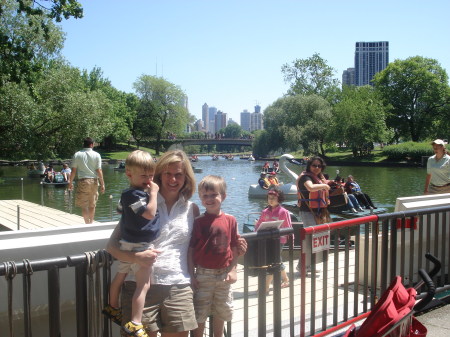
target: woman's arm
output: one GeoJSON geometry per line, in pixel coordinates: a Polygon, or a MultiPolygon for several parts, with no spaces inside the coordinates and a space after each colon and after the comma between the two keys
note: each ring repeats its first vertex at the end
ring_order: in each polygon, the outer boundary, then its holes
{"type": "Polygon", "coordinates": [[[312,184],[314,183],[310,180],[306,180],[304,184],[305,188],[310,192],[318,191],[320,190],[324,190],[328,191],[330,190],[330,186],[327,184],[321,183],[323,184],[312,184]]]}
{"type": "Polygon", "coordinates": [[[119,242],[121,235],[120,228],[120,224],[118,224],[112,233],[106,247],[107,251],[115,258],[119,260],[131,263],[136,263],[142,266],[147,267],[152,266],[157,256],[158,250],[146,250],[141,252],[137,252],[127,251],[120,250],[120,242],[119,242]]]}

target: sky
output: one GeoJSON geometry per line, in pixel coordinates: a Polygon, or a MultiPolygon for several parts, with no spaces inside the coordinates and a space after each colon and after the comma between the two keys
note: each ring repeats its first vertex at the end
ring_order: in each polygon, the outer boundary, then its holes
{"type": "Polygon", "coordinates": [[[417,55],[437,60],[450,75],[450,0],[379,0],[375,1],[355,0],[292,1],[282,0],[225,0],[79,0],[84,9],[84,17],[80,19],[70,19],[62,22],[61,26],[66,35],[65,45],[61,53],[72,66],[90,71],[95,67],[102,68],[104,78],[109,79],[114,87],[125,92],[134,92],[133,85],[141,75],[157,75],[180,87],[188,95],[190,113],[201,119],[201,106],[205,103],[227,113],[228,117],[239,123],[240,113],[245,109],[253,113],[255,104],[261,105],[262,111],[286,93],[289,86],[284,80],[281,68],[284,64],[291,64],[297,59],[307,59],[317,52],[335,71],[335,77],[341,81],[342,72],[354,65],[355,42],[389,41],[389,60],[404,59],[417,55]]]}

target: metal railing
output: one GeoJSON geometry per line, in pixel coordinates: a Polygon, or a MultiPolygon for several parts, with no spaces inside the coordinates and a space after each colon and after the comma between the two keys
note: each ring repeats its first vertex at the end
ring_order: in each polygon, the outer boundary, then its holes
{"type": "MultiPolygon", "coordinates": [[[[395,276],[400,274],[406,287],[417,283],[417,269],[430,267],[423,257],[426,252],[430,252],[442,262],[442,270],[434,279],[438,292],[449,290],[450,242],[450,206],[412,211],[375,215],[312,227],[304,228],[298,223],[294,224],[294,228],[243,234],[250,246],[239,272],[240,285],[235,288],[235,310],[242,310],[242,315],[235,315],[232,321],[227,323],[224,336],[301,336],[324,335],[347,321],[351,322],[370,310],[395,276]],[[280,239],[280,235],[290,235],[283,258],[287,267],[290,283],[288,288],[281,289],[280,239]],[[265,284],[268,271],[274,275],[272,295],[266,294],[265,284]],[[306,270],[309,259],[311,263],[311,271],[306,270]],[[295,272],[298,258],[299,262],[299,273],[295,272]]],[[[60,294],[63,288],[59,277],[60,269],[74,269],[75,298],[76,308],[76,336],[112,336],[110,322],[101,316],[101,309],[107,301],[112,259],[104,250],[98,252],[45,260],[0,263],[0,276],[6,276],[6,287],[0,287],[0,300],[8,303],[8,327],[1,331],[11,331],[13,324],[12,287],[20,283],[15,276],[22,274],[23,300],[22,315],[24,336],[29,337],[33,328],[30,319],[30,298],[32,294],[30,285],[38,272],[46,272],[48,276],[48,337],[61,336],[60,294]]],[[[204,334],[213,336],[211,330],[204,334]]]]}

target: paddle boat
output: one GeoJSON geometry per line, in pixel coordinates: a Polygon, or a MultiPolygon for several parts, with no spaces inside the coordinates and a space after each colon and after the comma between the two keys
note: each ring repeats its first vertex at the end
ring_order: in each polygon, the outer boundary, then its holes
{"type": "Polygon", "coordinates": [[[250,161],[255,161],[255,157],[254,159],[253,155],[250,155],[247,160],[250,161]]]}
{"type": "Polygon", "coordinates": [[[42,161],[40,162],[39,163],[37,169],[33,164],[29,166],[27,174],[28,174],[28,177],[35,178],[44,177],[44,173],[46,168],[42,161]]]}
{"type": "Polygon", "coordinates": [[[190,161],[193,162],[198,162],[198,160],[199,160],[197,155],[193,155],[190,157],[190,161]]]}
{"type": "Polygon", "coordinates": [[[114,171],[125,171],[125,162],[121,161],[118,166],[114,168],[114,171]]]}
{"type": "MultiPolygon", "coordinates": [[[[284,194],[286,199],[297,199],[297,189],[295,183],[297,179],[297,174],[289,169],[286,165],[288,161],[289,162],[296,163],[294,157],[289,154],[285,154],[280,157],[279,164],[281,171],[288,175],[291,179],[292,183],[280,184],[278,187],[282,190],[284,194]]],[[[248,195],[249,197],[258,198],[265,198],[267,195],[267,190],[263,189],[259,184],[253,184],[249,186],[248,195]]]]}
{"type": "Polygon", "coordinates": [[[68,181],[64,180],[64,175],[58,172],[53,176],[53,181],[49,181],[48,179],[44,178],[41,182],[43,186],[48,187],[64,187],[68,185],[68,181]]]}

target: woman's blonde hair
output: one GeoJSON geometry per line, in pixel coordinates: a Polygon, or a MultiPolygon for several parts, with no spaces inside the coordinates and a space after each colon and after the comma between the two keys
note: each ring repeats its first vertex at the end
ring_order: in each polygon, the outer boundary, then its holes
{"type": "Polygon", "coordinates": [[[155,166],[156,166],[151,155],[147,152],[142,150],[135,150],[128,155],[125,161],[125,166],[126,170],[130,171],[136,168],[143,169],[146,171],[150,172],[154,172],[155,170],[155,166]]]}
{"type": "Polygon", "coordinates": [[[194,193],[196,188],[195,176],[189,159],[183,151],[179,150],[175,150],[173,151],[169,151],[164,154],[158,159],[155,170],[154,178],[154,182],[161,187],[161,176],[166,169],[167,169],[169,165],[180,162],[182,163],[185,175],[185,183],[180,192],[186,200],[190,199],[194,193]]]}

